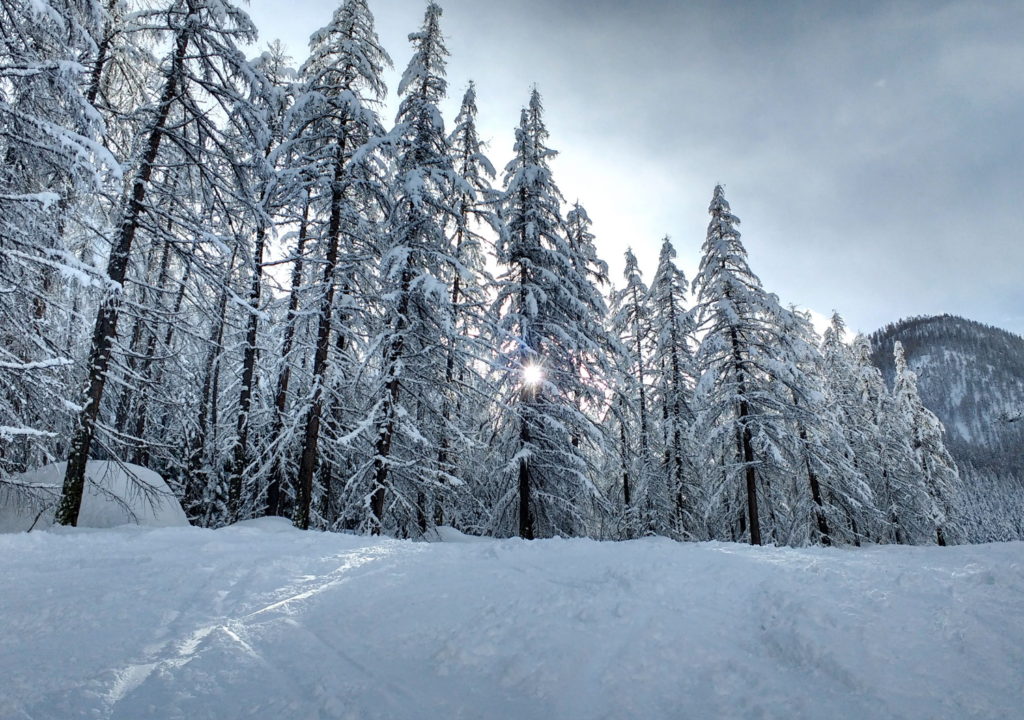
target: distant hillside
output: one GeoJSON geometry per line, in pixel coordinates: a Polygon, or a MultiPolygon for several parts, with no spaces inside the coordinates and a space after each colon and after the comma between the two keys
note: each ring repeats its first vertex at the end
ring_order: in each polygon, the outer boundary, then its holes
{"type": "MultiPolygon", "coordinates": [[[[1024,338],[1007,331],[955,316],[944,315],[906,319],[886,326],[870,336],[873,348],[873,360],[891,386],[894,373],[893,346],[896,339],[903,343],[910,368],[918,374],[921,399],[945,425],[947,446],[959,463],[966,482],[981,493],[974,501],[992,503],[993,511],[1002,514],[1007,505],[1017,508],[1024,506],[1024,425],[1024,338]]],[[[982,539],[1002,539],[1021,535],[1024,518],[1017,518],[1015,531],[996,532],[982,539]]],[[[1013,522],[1015,512],[1005,512],[1008,522],[1013,522]]]]}

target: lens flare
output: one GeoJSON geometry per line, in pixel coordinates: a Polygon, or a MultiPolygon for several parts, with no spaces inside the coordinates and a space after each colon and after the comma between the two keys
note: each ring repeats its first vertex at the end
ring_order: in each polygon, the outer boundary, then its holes
{"type": "Polygon", "coordinates": [[[544,375],[542,367],[538,365],[531,364],[523,367],[523,382],[528,385],[537,385],[543,381],[544,375]]]}

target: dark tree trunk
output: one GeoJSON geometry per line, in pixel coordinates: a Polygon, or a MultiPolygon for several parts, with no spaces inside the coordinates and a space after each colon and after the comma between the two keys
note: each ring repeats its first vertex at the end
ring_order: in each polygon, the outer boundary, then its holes
{"type": "Polygon", "coordinates": [[[310,522],[313,484],[318,458],[318,447],[325,389],[327,379],[334,300],[336,291],[335,281],[341,237],[341,214],[345,191],[343,184],[345,161],[344,157],[346,141],[343,133],[337,147],[332,181],[331,208],[327,236],[328,246],[323,275],[324,295],[321,303],[318,326],[317,342],[313,367],[313,394],[303,437],[303,446],[296,485],[297,496],[293,522],[298,529],[308,529],[310,522]]]}
{"type": "MultiPolygon", "coordinates": [[[[530,540],[534,539],[534,526],[531,508],[531,475],[528,457],[521,457],[519,464],[518,486],[519,494],[519,510],[518,514],[519,522],[518,534],[521,538],[530,540]]],[[[521,420],[520,433],[520,447],[525,448],[530,442],[530,436],[528,420],[524,416],[521,420]]]]}
{"type": "Polygon", "coordinates": [[[744,464],[750,544],[755,545],[762,545],[758,506],[755,461],[751,429],[749,423],[750,411],[746,396],[746,385],[744,377],[743,362],[737,333],[734,327],[730,332],[734,369],[737,379],[737,391],[741,399],[738,406],[738,422],[740,426],[740,449],[744,464]]]}
{"type": "MultiPolygon", "coordinates": [[[[813,500],[816,506],[816,520],[822,544],[827,546],[832,544],[828,525],[824,510],[823,498],[818,478],[812,467],[808,445],[808,436],[804,424],[799,424],[799,438],[804,451],[804,461],[813,500]]],[[[795,392],[792,395],[794,408],[799,407],[799,399],[795,392]]]]}
{"type": "MultiPolygon", "coordinates": [[[[299,302],[299,293],[302,283],[305,246],[308,235],[308,222],[310,199],[307,190],[296,246],[296,256],[292,271],[288,310],[281,354],[282,362],[275,395],[275,417],[274,426],[271,436],[272,442],[279,442],[283,433],[291,370],[289,359],[292,349],[296,330],[299,302]]],[[[272,471],[266,498],[266,515],[279,516],[282,512],[282,486],[286,481],[283,457],[284,447],[277,447],[278,458],[272,471]]]]}
{"type": "Polygon", "coordinates": [[[823,501],[820,485],[817,476],[811,468],[809,460],[807,460],[807,470],[809,482],[813,500],[816,506],[816,518],[822,544],[827,546],[832,544],[827,520],[824,512],[823,501]]]}
{"type": "Polygon", "coordinates": [[[240,519],[241,500],[243,484],[243,475],[248,463],[249,418],[252,402],[252,389],[254,381],[257,356],[256,344],[259,324],[258,314],[262,291],[262,267],[266,233],[266,228],[261,225],[256,233],[248,307],[248,320],[245,349],[243,353],[242,376],[239,398],[239,405],[236,429],[236,440],[233,450],[232,468],[229,481],[229,511],[232,522],[240,519]]]}
{"type": "Polygon", "coordinates": [[[412,278],[411,273],[407,267],[403,272],[400,283],[400,297],[394,334],[388,348],[385,364],[388,379],[382,412],[382,419],[378,429],[374,460],[374,486],[371,501],[371,520],[373,524],[372,533],[377,536],[381,530],[390,464],[390,457],[395,431],[395,413],[400,396],[401,384],[398,375],[398,365],[404,351],[404,333],[408,324],[409,295],[412,278]]]}

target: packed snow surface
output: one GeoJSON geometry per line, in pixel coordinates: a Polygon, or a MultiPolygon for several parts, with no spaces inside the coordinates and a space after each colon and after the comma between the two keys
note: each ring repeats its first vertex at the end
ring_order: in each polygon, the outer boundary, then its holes
{"type": "MultiPolygon", "coordinates": [[[[188,526],[188,520],[178,501],[159,474],[137,465],[105,461],[88,461],[86,468],[86,484],[77,525],[86,528],[108,528],[129,524],[158,527],[188,526]]],[[[36,502],[26,502],[15,493],[0,494],[0,532],[20,532],[52,526],[68,463],[61,461],[15,476],[11,480],[32,492],[36,502]]]]}
{"type": "Polygon", "coordinates": [[[0,718],[7,720],[90,718],[291,719],[507,718],[511,719],[664,718],[1024,718],[1024,543],[949,548],[781,549],[719,544],[682,544],[656,539],[611,543],[577,540],[459,542],[470,539],[446,528],[429,543],[296,531],[280,520],[261,520],[215,531],[190,528],[65,529],[0,536],[0,718]]]}

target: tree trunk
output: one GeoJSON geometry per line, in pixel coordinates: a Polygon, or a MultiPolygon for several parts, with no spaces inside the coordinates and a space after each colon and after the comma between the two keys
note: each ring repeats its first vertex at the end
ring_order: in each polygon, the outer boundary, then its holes
{"type": "Polygon", "coordinates": [[[408,267],[403,271],[400,283],[400,297],[394,334],[389,345],[385,366],[388,379],[382,412],[382,421],[378,429],[374,460],[374,486],[371,503],[372,520],[373,524],[372,535],[380,534],[389,472],[389,461],[395,429],[395,412],[399,401],[401,385],[398,375],[398,364],[404,350],[404,332],[408,323],[407,316],[409,309],[409,295],[412,276],[408,267]]]}
{"type": "Polygon", "coordinates": [[[313,484],[318,458],[318,447],[325,387],[327,380],[331,332],[335,291],[335,275],[338,263],[341,228],[341,213],[345,190],[342,184],[345,164],[344,151],[346,141],[343,133],[337,147],[332,182],[331,209],[327,236],[328,246],[323,275],[325,288],[319,315],[317,340],[313,369],[313,395],[303,437],[303,447],[297,481],[297,499],[293,522],[298,529],[309,529],[313,484]]]}
{"type": "MultiPolygon", "coordinates": [[[[297,239],[295,263],[292,270],[290,295],[281,355],[282,362],[275,395],[275,417],[274,426],[271,436],[272,442],[280,442],[283,432],[291,370],[289,359],[293,345],[298,313],[299,293],[302,283],[305,245],[308,235],[308,220],[310,205],[309,191],[307,191],[297,239]]],[[[281,514],[282,486],[285,481],[285,469],[281,456],[285,450],[281,447],[277,447],[278,456],[268,485],[266,501],[266,515],[277,516],[281,514]]]]}
{"type": "MultiPolygon", "coordinates": [[[[534,539],[534,527],[532,514],[530,506],[531,502],[531,475],[528,457],[520,457],[518,482],[519,498],[519,524],[518,533],[521,538],[530,540],[534,539]]],[[[526,448],[530,442],[530,435],[528,421],[524,416],[521,420],[520,433],[520,448],[526,448]]],[[[524,388],[524,393],[529,392],[524,388]]]]}
{"type": "Polygon", "coordinates": [[[744,464],[750,539],[750,545],[762,545],[757,496],[756,471],[754,465],[755,454],[753,450],[752,433],[747,419],[750,415],[749,407],[746,397],[746,392],[742,358],[737,334],[734,327],[730,332],[734,368],[737,378],[737,390],[741,399],[738,408],[738,419],[741,429],[741,452],[744,464]]]}
{"type": "Polygon", "coordinates": [[[241,499],[244,473],[248,462],[249,417],[252,403],[252,387],[254,382],[257,351],[256,346],[259,322],[258,312],[261,300],[262,280],[262,267],[266,233],[266,228],[261,225],[257,230],[253,255],[253,264],[248,306],[248,320],[245,349],[243,354],[242,377],[239,398],[239,407],[236,428],[236,441],[234,445],[232,467],[229,483],[229,510],[232,522],[240,519],[241,499]]]}
{"type": "MultiPolygon", "coordinates": [[[[197,431],[188,438],[188,463],[185,492],[186,510],[198,506],[209,483],[209,468],[203,468],[208,440],[209,428],[216,425],[216,415],[220,356],[223,350],[223,339],[228,297],[227,286],[233,267],[235,257],[234,252],[229,261],[218,306],[217,318],[211,328],[208,343],[210,347],[204,366],[204,373],[197,419],[197,431]]],[[[202,508],[208,521],[210,508],[202,508]]]]}
{"type": "MultiPolygon", "coordinates": [[[[186,259],[186,265],[178,289],[173,306],[171,317],[175,318],[179,315],[183,303],[188,281],[191,275],[192,265],[186,259]]],[[[144,406],[137,411],[134,435],[141,438],[145,432],[148,421],[148,414],[144,406]]],[[[163,348],[170,349],[174,336],[175,326],[174,322],[169,322],[163,340],[163,348]]],[[[135,463],[144,467],[148,465],[149,457],[149,451],[148,447],[143,447],[135,463]]],[[[163,374],[163,364],[159,365],[153,379],[152,384],[155,388],[160,385],[163,374]]],[[[147,366],[146,371],[148,377],[149,370],[147,366]]]]}

